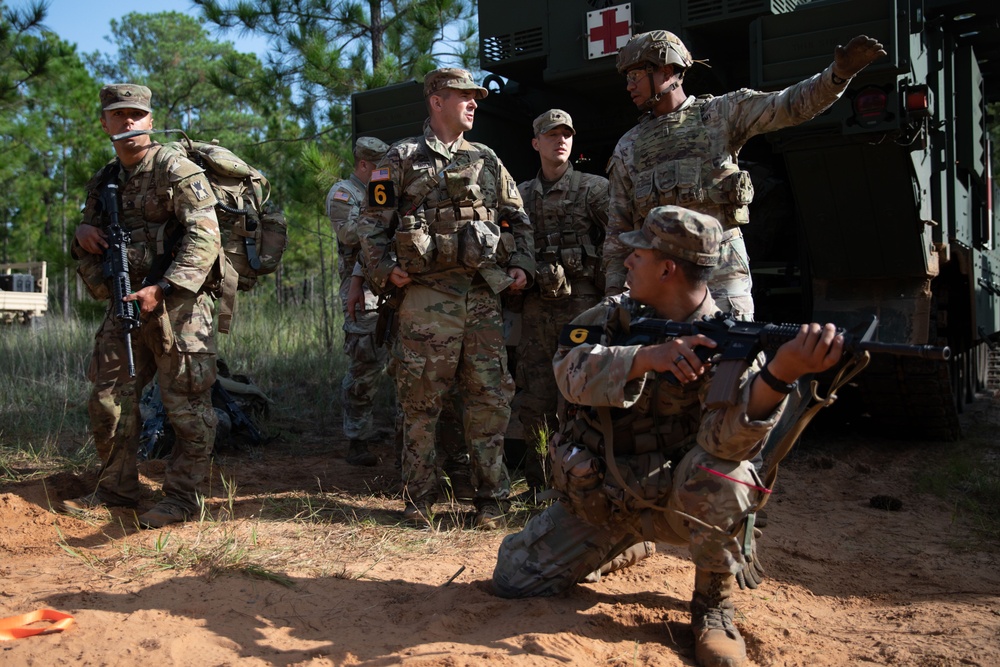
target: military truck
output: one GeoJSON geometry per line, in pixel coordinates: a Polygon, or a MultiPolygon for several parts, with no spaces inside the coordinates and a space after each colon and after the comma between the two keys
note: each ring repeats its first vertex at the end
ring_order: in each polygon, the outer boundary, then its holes
{"type": "MultiPolygon", "coordinates": [[[[663,27],[681,36],[697,62],[688,72],[683,86],[689,95],[720,94],[744,87],[775,91],[821,71],[832,61],[834,47],[861,33],[880,38],[889,54],[854,78],[842,99],[811,122],[749,141],[740,154],[740,164],[751,173],[756,194],[745,233],[753,277],[756,317],[762,321],[833,321],[847,326],[873,314],[879,317],[878,338],[885,342],[950,345],[954,356],[947,362],[878,357],[860,378],[857,404],[874,423],[901,435],[950,440],[959,436],[958,413],[986,382],[988,350],[1000,336],[1000,261],[986,104],[1000,99],[1000,5],[993,0],[641,0],[618,4],[597,0],[479,0],[480,63],[490,95],[480,103],[475,126],[468,138],[493,146],[518,181],[533,177],[539,165],[530,144],[532,118],[548,108],[559,107],[571,113],[577,130],[573,161],[578,169],[601,174],[619,137],[636,123],[637,113],[614,66],[614,53],[635,33],[663,27]]],[[[388,141],[420,133],[425,113],[419,85],[412,82],[356,94],[353,100],[354,135],[374,135],[388,141]]]]}
{"type": "Polygon", "coordinates": [[[41,323],[47,310],[48,286],[45,262],[30,262],[26,263],[8,263],[0,264],[0,323],[15,323],[36,326],[41,323]]]}

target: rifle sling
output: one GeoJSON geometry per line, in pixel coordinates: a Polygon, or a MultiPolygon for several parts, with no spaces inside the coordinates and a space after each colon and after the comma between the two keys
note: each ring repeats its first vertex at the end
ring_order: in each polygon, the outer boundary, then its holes
{"type": "MultiPolygon", "coordinates": [[[[818,381],[814,380],[810,382],[810,398],[816,402],[806,410],[790,430],[786,432],[768,458],[768,463],[764,478],[764,485],[769,491],[774,489],[779,465],[789,453],[806,427],[821,409],[832,404],[837,398],[836,392],[850,381],[870,363],[870,353],[864,351],[852,356],[836,375],[826,396],[821,398],[818,394],[818,381]]],[[[771,493],[762,493],[759,501],[749,512],[757,512],[762,509],[770,497],[771,493]]]]}
{"type": "MultiPolygon", "coordinates": [[[[769,457],[768,465],[764,478],[764,485],[768,490],[772,490],[776,481],[779,464],[789,453],[803,431],[821,409],[830,405],[837,399],[836,392],[850,381],[868,365],[871,356],[867,351],[851,357],[837,374],[825,398],[818,395],[818,381],[813,380],[810,384],[811,397],[815,402],[783,437],[769,457]]],[[[652,531],[650,509],[664,512],[668,510],[646,499],[627,483],[617,465],[614,454],[613,427],[610,410],[606,405],[597,408],[604,443],[604,447],[607,470],[618,485],[636,501],[636,506],[643,509],[642,518],[644,538],[651,539],[652,531]]],[[[770,497],[771,493],[762,493],[759,501],[747,512],[754,513],[762,509],[770,497]]]]}

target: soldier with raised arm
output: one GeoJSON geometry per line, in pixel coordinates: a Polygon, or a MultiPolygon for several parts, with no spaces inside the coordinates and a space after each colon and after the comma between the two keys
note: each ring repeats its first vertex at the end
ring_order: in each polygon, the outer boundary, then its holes
{"type": "Polygon", "coordinates": [[[686,95],[682,87],[685,74],[694,62],[687,48],[677,36],[662,29],[635,35],[617,54],[617,70],[624,75],[631,100],[643,114],[638,124],[620,139],[609,163],[610,196],[609,225],[604,251],[607,295],[619,294],[625,287],[624,261],[631,251],[620,239],[623,233],[640,228],[649,210],[660,205],[678,205],[715,217],[723,226],[721,258],[708,283],[720,309],[740,319],[753,320],[750,267],[740,227],[748,223],[753,191],[749,173],[740,169],[737,155],[751,137],[808,121],[831,106],[843,94],[853,76],[886,52],[878,41],[863,35],[834,50],[834,61],[825,71],[783,90],[771,93],[743,89],[717,97],[686,95]]]}

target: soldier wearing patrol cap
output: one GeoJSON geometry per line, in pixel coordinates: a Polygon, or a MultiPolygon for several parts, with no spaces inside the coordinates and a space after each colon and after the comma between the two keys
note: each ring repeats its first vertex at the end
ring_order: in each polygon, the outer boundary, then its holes
{"type": "Polygon", "coordinates": [[[582,582],[590,582],[651,555],[656,541],[688,546],[697,570],[691,607],[696,659],[700,665],[732,667],[746,662],[745,644],[734,623],[733,583],[755,587],[761,576],[759,564],[741,548],[747,514],[765,491],[751,462],[784,409],[786,390],[804,374],[826,370],[839,360],[844,343],[833,325],[804,324],[796,338],[781,346],[768,362],[761,354],[740,379],[734,406],[709,408],[702,405],[713,380],[714,368],[702,362],[694,349],[699,346],[715,347],[712,340],[700,334],[644,346],[625,343],[630,323],[641,317],[690,322],[718,311],[706,282],[720,260],[723,229],[714,217],[674,206],[653,207],[641,228],[621,235],[620,241],[632,250],[625,262],[629,292],[604,299],[565,327],[552,365],[560,390],[573,407],[550,444],[553,486],[561,499],[501,543],[493,579],[495,592],[502,597],[553,595],[582,582]],[[678,381],[667,383],[667,373],[678,381]]]}
{"type": "MultiPolygon", "coordinates": [[[[136,464],[141,424],[139,401],[144,386],[157,376],[164,406],[176,437],[163,482],[163,500],[137,517],[140,527],[157,528],[198,515],[199,487],[208,473],[218,418],[211,402],[211,389],[216,377],[216,349],[213,320],[213,299],[209,289],[220,250],[220,232],[215,210],[216,199],[202,168],[187,159],[184,149],[177,144],[159,145],[145,133],[113,142],[116,156],[89,181],[83,218],[76,231],[72,251],[86,286],[95,298],[107,299],[110,295],[100,264],[108,244],[105,229],[111,215],[101,202],[102,191],[117,184],[121,226],[131,233],[127,254],[134,293],[124,299],[139,304],[141,325],[132,335],[135,377],[129,375],[122,332],[108,313],[97,334],[88,376],[94,384],[88,407],[96,448],[102,464],[95,492],[63,503],[63,509],[78,514],[103,505],[136,507],[143,496],[136,464]],[[165,253],[171,257],[161,275],[149,275],[154,258],[165,253]],[[183,233],[171,249],[163,246],[176,228],[183,233]]],[[[133,84],[111,84],[100,89],[102,129],[110,136],[153,128],[150,88],[133,84]]]]}
{"type": "Polygon", "coordinates": [[[823,72],[779,92],[767,93],[744,89],[718,97],[688,97],[683,90],[684,74],[695,62],[684,43],[670,31],[656,30],[633,36],[617,55],[617,70],[626,77],[626,89],[642,115],[638,125],[621,137],[609,162],[610,202],[608,233],[604,249],[607,295],[617,294],[625,288],[625,259],[631,250],[621,240],[622,233],[639,228],[651,208],[665,204],[681,205],[717,217],[724,231],[720,262],[708,283],[720,308],[740,319],[753,320],[752,281],[741,226],[748,223],[753,191],[749,173],[740,170],[737,157],[742,146],[753,136],[805,122],[828,108],[842,95],[852,77],[885,52],[879,42],[862,35],[835,49],[834,62],[823,72]]]}
{"type": "Polygon", "coordinates": [[[378,458],[368,450],[368,441],[373,434],[373,402],[380,377],[385,370],[388,357],[386,348],[377,344],[374,337],[377,320],[377,297],[364,284],[358,261],[360,246],[358,232],[359,212],[372,171],[388,150],[388,145],[375,137],[360,137],[354,146],[354,168],[349,178],[332,185],[326,200],[326,208],[337,242],[337,264],[340,281],[340,297],[344,314],[344,351],[348,358],[348,368],[342,380],[343,432],[350,442],[345,460],[351,465],[374,466],[378,458]],[[351,299],[353,280],[355,299],[351,299]]]}
{"type": "Polygon", "coordinates": [[[376,292],[391,286],[406,290],[398,313],[399,331],[392,348],[399,403],[404,415],[402,464],[406,520],[425,521],[431,517],[438,487],[435,434],[445,396],[456,387],[461,395],[466,442],[471,458],[476,510],[475,525],[482,528],[499,527],[509,492],[509,479],[502,458],[503,438],[509,419],[513,382],[506,365],[499,296],[502,291],[527,289],[535,270],[530,226],[515,184],[496,154],[487,146],[466,141],[464,133],[472,128],[478,101],[488,94],[464,69],[442,68],[425,75],[424,89],[429,116],[422,135],[395,143],[372,175],[359,229],[366,279],[376,292]]]}
{"type": "Polygon", "coordinates": [[[576,171],[570,161],[576,132],[571,115],[562,109],[549,109],[534,120],[532,145],[539,155],[541,167],[534,179],[520,183],[518,189],[533,227],[536,265],[535,285],[525,293],[521,317],[521,335],[517,347],[517,388],[513,411],[523,426],[526,444],[525,475],[530,486],[537,490],[545,485],[540,447],[542,431],[556,428],[556,414],[559,392],[549,367],[562,326],[599,301],[603,293],[600,252],[607,224],[608,182],[606,178],[576,171]]]}

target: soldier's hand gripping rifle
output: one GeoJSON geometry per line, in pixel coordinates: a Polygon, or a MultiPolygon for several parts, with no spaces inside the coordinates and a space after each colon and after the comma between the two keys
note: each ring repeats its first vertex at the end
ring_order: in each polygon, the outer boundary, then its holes
{"type": "MultiPolygon", "coordinates": [[[[777,324],[737,321],[727,314],[720,313],[691,323],[649,318],[640,318],[632,322],[624,344],[657,344],[673,338],[701,334],[715,341],[717,347],[697,346],[693,349],[703,362],[709,362],[717,367],[706,402],[709,408],[735,405],[740,378],[760,352],[772,356],[781,345],[795,338],[801,329],[799,324],[777,324]]],[[[867,365],[868,353],[915,357],[943,361],[949,359],[951,354],[949,347],[882,343],[871,340],[877,326],[877,318],[873,315],[869,321],[850,330],[839,328],[837,333],[844,336],[844,357],[851,363],[860,365],[851,375],[858,373],[867,365]]],[[[668,380],[676,380],[668,373],[668,380]]]]}
{"type": "Polygon", "coordinates": [[[108,223],[105,229],[107,245],[102,258],[103,277],[110,281],[111,304],[110,309],[112,321],[119,327],[124,339],[129,376],[135,377],[135,367],[131,339],[131,334],[139,328],[140,324],[138,303],[134,302],[127,302],[123,299],[132,293],[127,254],[128,245],[131,241],[129,232],[121,226],[119,215],[118,184],[108,181],[101,190],[100,198],[102,207],[107,217],[108,223]]]}

